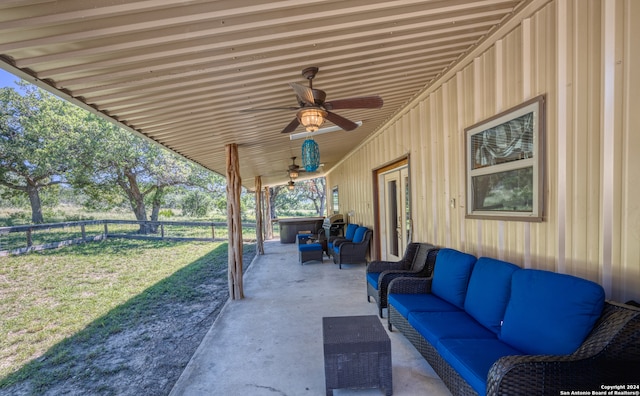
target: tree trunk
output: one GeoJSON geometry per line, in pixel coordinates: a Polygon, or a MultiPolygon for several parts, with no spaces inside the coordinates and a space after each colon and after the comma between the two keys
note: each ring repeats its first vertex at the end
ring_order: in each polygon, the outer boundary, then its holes
{"type": "Polygon", "coordinates": [[[44,223],[42,212],[41,201],[39,196],[39,192],[38,188],[34,185],[28,184],[27,187],[27,191],[29,198],[31,206],[32,214],[32,224],[39,224],[44,223]]]}
{"type": "MultiPolygon", "coordinates": [[[[125,175],[126,180],[120,176],[118,179],[118,183],[128,196],[132,209],[138,221],[147,221],[146,208],[144,202],[144,196],[138,187],[136,175],[130,172],[126,172],[125,175]]],[[[147,234],[147,226],[144,224],[140,224],[139,231],[140,234],[147,234]]]]}
{"type": "Polygon", "coordinates": [[[264,190],[265,212],[266,212],[264,216],[265,220],[265,229],[266,239],[273,239],[273,224],[271,220],[272,218],[271,204],[270,193],[270,188],[265,186],[264,190]]]}
{"type": "Polygon", "coordinates": [[[276,210],[275,206],[276,202],[276,198],[278,194],[278,190],[275,188],[270,188],[270,205],[269,203],[270,211],[270,215],[271,215],[270,219],[272,219],[276,218],[276,210]]]}
{"type": "MultiPolygon", "coordinates": [[[[162,197],[164,193],[164,186],[157,186],[153,196],[152,203],[152,210],[150,220],[153,222],[158,221],[160,211],[162,202],[162,197]]],[[[150,233],[157,233],[158,225],[153,223],[150,227],[150,233]]]]}
{"type": "Polygon", "coordinates": [[[256,212],[256,232],[257,254],[264,255],[263,221],[262,214],[262,182],[260,176],[255,176],[255,190],[256,212]]]}
{"type": "Polygon", "coordinates": [[[225,146],[226,150],[227,186],[226,188],[227,196],[227,211],[228,233],[228,282],[230,297],[232,300],[243,299],[243,278],[242,263],[243,247],[240,198],[241,188],[241,178],[239,172],[239,162],[237,144],[229,144],[225,146]]]}

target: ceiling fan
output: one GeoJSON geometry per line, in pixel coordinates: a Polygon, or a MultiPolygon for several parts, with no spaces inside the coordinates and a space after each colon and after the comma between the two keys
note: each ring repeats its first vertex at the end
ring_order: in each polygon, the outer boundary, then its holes
{"type": "Polygon", "coordinates": [[[374,96],[356,97],[329,101],[325,101],[326,95],[325,91],[313,88],[312,82],[318,71],[318,67],[308,67],[303,70],[302,74],[309,82],[309,87],[296,83],[289,83],[290,87],[295,91],[299,106],[295,107],[263,108],[241,110],[245,112],[252,111],[281,110],[293,110],[297,111],[296,117],[282,130],[282,133],[292,133],[301,123],[308,133],[317,131],[326,119],[343,129],[349,131],[356,129],[359,125],[333,112],[333,110],[348,109],[370,109],[381,108],[383,104],[383,99],[379,96],[374,96]]]}
{"type": "MultiPolygon", "coordinates": [[[[291,156],[292,162],[293,163],[289,165],[287,171],[288,176],[292,179],[294,179],[298,177],[300,173],[314,173],[308,171],[303,167],[295,163],[295,161],[297,157],[293,156],[292,158],[291,156]]],[[[324,166],[324,164],[320,164],[320,167],[324,166]]]]}

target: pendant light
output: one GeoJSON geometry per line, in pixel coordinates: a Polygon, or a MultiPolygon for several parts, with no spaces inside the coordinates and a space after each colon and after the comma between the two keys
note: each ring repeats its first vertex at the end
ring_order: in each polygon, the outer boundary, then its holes
{"type": "Polygon", "coordinates": [[[320,163],[320,159],[319,146],[312,138],[308,138],[303,142],[302,149],[302,165],[307,172],[313,172],[317,170],[320,163]]]}

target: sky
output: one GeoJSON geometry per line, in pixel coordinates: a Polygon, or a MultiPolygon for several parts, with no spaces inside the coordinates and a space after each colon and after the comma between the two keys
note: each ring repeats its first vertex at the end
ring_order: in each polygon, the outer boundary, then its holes
{"type": "Polygon", "coordinates": [[[21,80],[20,79],[20,78],[8,72],[3,69],[0,69],[0,88],[7,87],[14,87],[15,89],[15,81],[21,80]]]}

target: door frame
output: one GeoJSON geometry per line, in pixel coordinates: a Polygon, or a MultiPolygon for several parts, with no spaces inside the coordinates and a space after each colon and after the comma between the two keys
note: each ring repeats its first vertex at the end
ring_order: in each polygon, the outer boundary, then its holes
{"type": "MultiPolygon", "coordinates": [[[[379,190],[380,186],[379,179],[382,174],[401,167],[406,166],[408,173],[410,183],[411,183],[411,177],[410,154],[408,154],[389,162],[377,168],[373,169],[372,173],[373,189],[372,193],[373,197],[374,223],[373,247],[372,252],[373,255],[372,260],[379,260],[382,256],[382,245],[381,224],[381,220],[379,190]]],[[[409,196],[409,202],[411,214],[413,216],[412,200],[409,196]]],[[[411,191],[413,191],[413,186],[411,185],[411,191]]],[[[410,220],[413,225],[412,217],[410,220]]]]}

